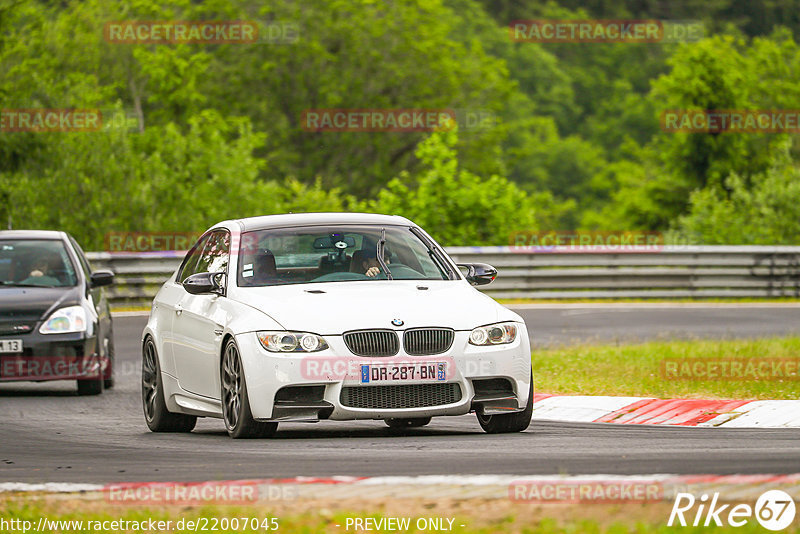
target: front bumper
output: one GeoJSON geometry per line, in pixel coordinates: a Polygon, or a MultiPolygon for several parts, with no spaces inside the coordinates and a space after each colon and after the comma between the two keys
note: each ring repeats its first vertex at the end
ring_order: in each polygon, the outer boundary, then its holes
{"type": "Polygon", "coordinates": [[[271,353],[263,349],[253,331],[236,337],[242,359],[251,410],[255,419],[277,421],[330,419],[337,420],[405,418],[466,414],[475,409],[488,414],[523,410],[527,403],[531,378],[531,360],[529,343],[523,327],[520,334],[512,344],[481,347],[468,344],[469,331],[458,331],[449,352],[432,356],[411,356],[403,352],[391,358],[354,356],[347,348],[341,336],[324,336],[330,348],[316,353],[281,354],[271,353]],[[360,377],[361,364],[383,364],[406,363],[446,364],[445,380],[405,380],[396,382],[362,383],[360,377]],[[279,391],[298,386],[321,386],[314,389],[320,393],[312,399],[276,400],[279,391]],[[476,384],[486,384],[488,379],[498,379],[508,384],[507,392],[476,391],[476,384]],[[424,399],[419,406],[414,399],[424,399]],[[378,388],[368,392],[364,388],[378,388]]]}
{"type": "Polygon", "coordinates": [[[69,380],[82,379],[99,379],[101,375],[105,376],[110,370],[109,362],[102,359],[99,354],[96,336],[88,336],[84,333],[58,334],[41,334],[35,331],[21,335],[2,336],[2,339],[17,339],[22,341],[23,352],[19,353],[0,353],[0,382],[69,380]]]}

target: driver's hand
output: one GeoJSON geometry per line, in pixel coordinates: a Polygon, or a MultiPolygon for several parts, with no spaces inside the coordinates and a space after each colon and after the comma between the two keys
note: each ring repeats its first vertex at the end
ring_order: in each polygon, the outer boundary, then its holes
{"type": "Polygon", "coordinates": [[[366,271],[365,275],[369,277],[376,277],[380,272],[380,268],[378,267],[371,267],[366,271]]]}
{"type": "Polygon", "coordinates": [[[34,277],[41,277],[45,274],[40,270],[36,269],[32,271],[31,272],[29,276],[34,277]]]}

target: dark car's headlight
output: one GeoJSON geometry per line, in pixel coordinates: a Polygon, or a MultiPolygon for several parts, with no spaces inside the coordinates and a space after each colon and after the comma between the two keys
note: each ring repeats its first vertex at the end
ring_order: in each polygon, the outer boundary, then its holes
{"type": "Polygon", "coordinates": [[[481,346],[505,344],[511,343],[516,339],[518,327],[515,323],[500,323],[476,328],[470,333],[469,340],[470,344],[481,346]]]}
{"type": "Polygon", "coordinates": [[[69,306],[54,311],[42,325],[38,331],[42,334],[56,334],[85,332],[87,329],[87,319],[86,312],[82,306],[69,306]]]}
{"type": "Polygon", "coordinates": [[[317,352],[328,348],[328,344],[322,337],[315,334],[303,332],[273,331],[260,331],[256,333],[259,341],[264,348],[271,352],[317,352]]]}

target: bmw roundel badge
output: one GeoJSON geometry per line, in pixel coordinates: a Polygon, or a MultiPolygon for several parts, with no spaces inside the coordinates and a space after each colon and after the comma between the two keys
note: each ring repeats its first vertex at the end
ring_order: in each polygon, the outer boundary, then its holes
{"type": "Polygon", "coordinates": [[[393,319],[391,322],[392,325],[397,326],[402,326],[404,323],[405,322],[400,319],[393,319]]]}

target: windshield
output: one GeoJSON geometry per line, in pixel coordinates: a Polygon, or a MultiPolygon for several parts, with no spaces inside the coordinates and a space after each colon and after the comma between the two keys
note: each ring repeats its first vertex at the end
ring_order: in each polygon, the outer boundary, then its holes
{"type": "Polygon", "coordinates": [[[450,267],[407,227],[338,225],[270,229],[244,233],[239,257],[237,279],[238,286],[259,286],[338,281],[401,280],[447,280],[450,267]],[[383,251],[383,262],[376,256],[380,243],[383,251]],[[380,242],[385,235],[385,243],[380,242]]]}
{"type": "Polygon", "coordinates": [[[63,242],[59,240],[0,240],[0,286],[18,286],[69,287],[77,285],[77,278],[73,264],[70,260],[63,242]]]}

